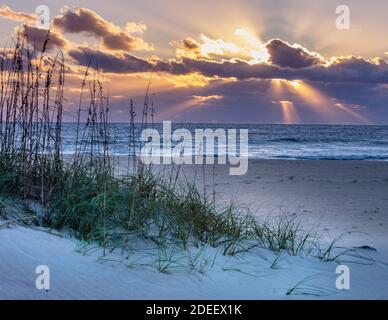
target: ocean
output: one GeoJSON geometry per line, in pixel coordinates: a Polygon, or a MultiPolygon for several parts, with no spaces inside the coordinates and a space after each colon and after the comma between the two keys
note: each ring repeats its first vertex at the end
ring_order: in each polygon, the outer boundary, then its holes
{"type": "MultiPolygon", "coordinates": [[[[265,125],[261,124],[253,125],[231,124],[172,124],[172,130],[183,128],[187,129],[194,134],[194,129],[204,129],[208,128],[214,130],[220,128],[227,130],[232,129],[248,129],[249,137],[249,158],[262,159],[302,159],[309,160],[313,159],[332,160],[388,160],[388,126],[317,125],[265,125]]],[[[129,136],[130,128],[128,124],[120,123],[111,123],[110,128],[110,150],[113,155],[127,155],[129,151],[129,136]]],[[[63,123],[63,153],[73,153],[75,149],[75,123],[63,123]]],[[[136,125],[135,134],[135,144],[138,152],[140,145],[140,125],[136,125]]],[[[218,155],[227,153],[227,146],[215,144],[219,150],[218,155]]],[[[157,123],[152,126],[162,134],[162,124],[157,123]]]]}

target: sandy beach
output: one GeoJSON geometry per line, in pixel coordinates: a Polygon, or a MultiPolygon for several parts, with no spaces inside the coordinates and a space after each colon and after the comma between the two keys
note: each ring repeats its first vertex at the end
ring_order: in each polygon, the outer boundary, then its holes
{"type": "MultiPolygon", "coordinates": [[[[332,160],[328,161],[316,160],[254,160],[249,160],[249,167],[246,175],[238,176],[228,176],[227,166],[215,166],[215,190],[222,203],[233,202],[249,208],[254,215],[263,218],[279,215],[296,215],[304,225],[312,227],[325,237],[335,237],[342,233],[346,234],[344,240],[361,245],[367,243],[378,246],[384,247],[388,239],[388,162],[378,161],[340,161],[332,160]]],[[[213,191],[213,171],[212,166],[205,166],[205,181],[209,192],[213,191]]],[[[187,176],[192,176],[196,168],[192,167],[183,169],[187,176]]],[[[197,181],[201,184],[202,180],[201,169],[197,169],[197,181]]]]}
{"type": "MultiPolygon", "coordinates": [[[[3,224],[0,230],[0,256],[5,257],[0,266],[0,297],[7,299],[81,299],[113,299],[191,299],[195,298],[218,299],[286,299],[290,298],[353,299],[388,299],[388,231],[388,162],[350,161],[314,161],[250,160],[248,174],[241,176],[227,176],[227,166],[215,166],[213,183],[213,166],[204,166],[207,192],[212,192],[214,185],[220,206],[231,201],[247,208],[260,219],[282,215],[295,215],[306,229],[314,228],[322,237],[323,241],[344,234],[341,244],[348,248],[354,248],[356,254],[343,258],[351,271],[351,286],[349,290],[338,290],[335,286],[337,262],[321,262],[317,258],[282,255],[276,268],[270,267],[277,256],[265,249],[234,257],[223,257],[209,247],[204,254],[216,258],[205,274],[177,269],[168,274],[163,274],[152,268],[133,267],[130,262],[142,257],[136,253],[129,258],[113,254],[106,259],[101,259],[102,253],[99,249],[83,252],[76,240],[48,233],[44,230],[28,229],[20,226],[3,224]],[[51,278],[51,288],[48,292],[35,289],[35,267],[42,264],[50,266],[51,278]],[[293,294],[287,295],[287,290],[304,279],[293,294]]],[[[188,180],[196,178],[199,185],[203,184],[202,167],[186,166],[181,169],[188,180]]]]}
{"type": "MultiPolygon", "coordinates": [[[[262,220],[279,216],[295,216],[298,221],[308,229],[315,229],[323,238],[332,239],[344,233],[343,241],[348,241],[355,245],[363,245],[367,243],[384,247],[388,237],[388,162],[384,161],[334,160],[276,160],[250,159],[247,174],[233,176],[229,174],[229,165],[192,165],[182,165],[179,169],[179,174],[182,180],[195,181],[199,189],[203,191],[205,186],[207,195],[211,198],[215,192],[217,204],[221,207],[226,206],[232,203],[262,220]]],[[[153,165],[154,170],[164,176],[177,171],[177,165],[153,165]]],[[[115,157],[119,175],[127,170],[127,157],[115,157]]]]}

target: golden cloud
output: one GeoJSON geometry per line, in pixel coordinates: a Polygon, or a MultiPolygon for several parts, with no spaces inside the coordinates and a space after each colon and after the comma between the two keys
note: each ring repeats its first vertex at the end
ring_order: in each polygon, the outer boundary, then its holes
{"type": "Polygon", "coordinates": [[[193,97],[199,104],[203,104],[208,102],[210,101],[219,100],[220,100],[224,97],[221,95],[214,95],[204,96],[194,95],[193,97]]]}
{"type": "Polygon", "coordinates": [[[209,37],[204,34],[201,34],[198,41],[190,37],[183,40],[177,45],[176,54],[178,58],[187,58],[200,60],[219,61],[229,60],[232,61],[238,59],[251,64],[268,61],[269,56],[268,51],[259,39],[245,29],[239,28],[234,31],[235,41],[226,41],[223,39],[214,39],[209,37]]]}
{"type": "Polygon", "coordinates": [[[36,22],[37,16],[34,14],[23,12],[18,12],[13,10],[7,6],[3,6],[1,7],[0,8],[0,17],[2,17],[10,20],[17,21],[29,24],[33,24],[36,22]]]}

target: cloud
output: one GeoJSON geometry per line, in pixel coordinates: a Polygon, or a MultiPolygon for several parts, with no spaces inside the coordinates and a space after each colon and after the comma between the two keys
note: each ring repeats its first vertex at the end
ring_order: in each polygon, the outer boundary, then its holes
{"type": "Polygon", "coordinates": [[[71,50],[67,53],[81,65],[88,65],[90,58],[93,56],[98,63],[99,67],[108,72],[119,73],[152,72],[164,72],[176,76],[180,76],[190,81],[182,81],[187,84],[191,83],[196,83],[199,81],[191,81],[192,75],[196,75],[196,78],[206,79],[205,82],[201,80],[202,84],[213,78],[233,78],[237,80],[252,79],[270,79],[303,80],[316,82],[335,83],[345,82],[356,83],[372,83],[381,84],[388,83],[388,64],[351,56],[334,58],[326,65],[319,64],[313,65],[307,68],[283,68],[273,64],[264,62],[253,64],[243,60],[238,59],[218,61],[207,60],[188,58],[166,60],[141,58],[128,53],[112,53],[101,50],[91,49],[85,46],[81,46],[71,50]]]}
{"type": "Polygon", "coordinates": [[[233,78],[241,80],[246,79],[267,79],[304,80],[308,81],[334,83],[344,82],[367,83],[388,83],[388,65],[383,58],[374,58],[369,60],[354,56],[336,57],[326,59],[318,53],[309,50],[298,44],[291,44],[279,39],[272,39],[265,44],[264,49],[259,40],[244,29],[237,29],[235,35],[250,43],[250,48],[235,42],[228,42],[221,39],[212,39],[202,34],[199,41],[189,37],[177,44],[176,59],[169,61],[169,72],[177,75],[197,73],[207,77],[233,78]]]}
{"type": "Polygon", "coordinates": [[[193,50],[200,49],[200,45],[197,41],[190,37],[186,38],[187,39],[182,40],[182,44],[185,49],[189,50],[193,50]]]}
{"type": "Polygon", "coordinates": [[[207,103],[211,101],[218,100],[220,100],[224,97],[221,95],[212,95],[206,96],[194,95],[193,97],[199,104],[203,104],[207,103]]]}
{"type": "Polygon", "coordinates": [[[220,62],[224,60],[233,60],[238,59],[243,60],[251,64],[267,61],[269,57],[267,49],[259,39],[245,29],[239,28],[234,31],[234,41],[226,41],[222,39],[213,39],[201,33],[199,40],[196,40],[190,37],[187,38],[178,43],[176,53],[177,57],[182,58],[189,58],[199,60],[203,60],[216,61],[220,62]]]}
{"type": "Polygon", "coordinates": [[[312,81],[335,82],[373,83],[376,84],[388,83],[388,65],[385,63],[377,63],[373,60],[369,60],[359,57],[350,56],[348,57],[341,57],[332,59],[331,63],[326,67],[320,66],[299,72],[300,76],[312,81]]]}
{"type": "Polygon", "coordinates": [[[29,24],[33,24],[36,22],[37,16],[34,14],[22,12],[18,12],[13,10],[7,6],[3,6],[1,7],[0,8],[0,17],[1,17],[15,21],[17,21],[29,24]]]}
{"type": "Polygon", "coordinates": [[[178,62],[171,63],[171,72],[189,73],[194,72],[198,72],[209,77],[214,77],[244,79],[280,79],[293,80],[297,79],[302,80],[322,82],[344,82],[367,83],[388,83],[388,64],[380,64],[361,58],[351,56],[351,57],[338,58],[332,61],[328,66],[318,65],[307,68],[298,69],[282,68],[272,64],[266,63],[249,64],[248,62],[240,60],[219,62],[189,59],[185,58],[178,62]]]}
{"type": "Polygon", "coordinates": [[[127,33],[132,34],[142,34],[147,30],[147,26],[145,24],[132,22],[128,22],[124,28],[127,33]]]}
{"type": "Polygon", "coordinates": [[[65,37],[59,33],[54,30],[49,31],[44,29],[38,28],[35,26],[37,15],[35,14],[15,11],[5,5],[0,8],[0,17],[24,23],[20,26],[15,28],[17,38],[18,37],[26,37],[27,42],[32,45],[38,50],[42,50],[44,45],[46,46],[46,49],[58,48],[63,49],[69,46],[69,43],[65,37]]]}
{"type": "Polygon", "coordinates": [[[124,30],[110,22],[104,19],[93,11],[85,8],[77,8],[73,10],[65,8],[62,13],[53,19],[53,23],[54,27],[68,33],[86,33],[92,35],[101,40],[102,44],[106,49],[115,50],[144,50],[149,51],[154,49],[152,45],[149,44],[139,37],[133,35],[133,33],[141,33],[145,31],[145,26],[140,24],[135,24],[131,23],[127,24],[124,30]]]}
{"type": "Polygon", "coordinates": [[[202,58],[205,59],[205,58],[201,53],[201,46],[199,42],[198,42],[194,39],[190,37],[188,37],[180,42],[177,46],[176,55],[180,58],[186,57],[194,59],[198,59],[202,58]]]}
{"type": "Polygon", "coordinates": [[[33,26],[23,25],[23,26],[16,28],[16,34],[21,37],[26,36],[28,43],[34,46],[38,50],[43,50],[43,46],[45,45],[47,49],[51,49],[55,48],[64,49],[69,47],[69,43],[61,34],[54,31],[50,31],[43,29],[37,28],[33,26]]]}
{"type": "Polygon", "coordinates": [[[178,75],[171,75],[166,77],[166,80],[173,84],[175,87],[180,88],[204,87],[208,85],[210,81],[215,79],[208,77],[207,77],[198,72],[195,72],[186,74],[178,75]]]}
{"type": "MultiPolygon", "coordinates": [[[[178,43],[175,58],[163,60],[156,57],[138,57],[126,51],[131,50],[149,50],[153,48],[140,37],[147,29],[145,24],[130,22],[122,28],[104,19],[92,10],[84,8],[77,8],[73,9],[65,8],[62,13],[53,19],[53,28],[50,33],[46,31],[27,24],[17,28],[17,35],[27,34],[29,43],[34,44],[39,50],[44,44],[48,34],[49,38],[47,48],[62,48],[78,65],[87,66],[92,56],[100,68],[107,72],[114,73],[160,72],[170,74],[169,79],[177,86],[202,86],[208,84],[209,80],[221,78],[232,78],[237,80],[252,79],[271,79],[300,80],[329,83],[367,83],[384,84],[388,83],[388,65],[384,59],[376,58],[369,60],[358,57],[350,56],[325,59],[318,53],[309,50],[298,44],[290,44],[280,39],[273,39],[264,44],[256,36],[244,29],[237,29],[234,33],[234,41],[226,41],[222,39],[214,39],[202,34],[198,40],[189,37],[178,43]],[[71,43],[62,35],[61,31],[69,33],[84,33],[92,35],[101,41],[101,46],[97,49],[71,43]]],[[[12,19],[32,22],[35,15],[14,11],[8,7],[3,6],[0,10],[0,15],[12,19]]]]}
{"type": "Polygon", "coordinates": [[[296,69],[309,67],[322,64],[324,63],[324,59],[318,54],[314,52],[311,52],[301,46],[297,44],[290,45],[290,44],[286,42],[279,39],[272,39],[265,45],[268,50],[270,57],[269,61],[274,64],[280,67],[287,68],[292,68],[296,69]]]}
{"type": "Polygon", "coordinates": [[[92,49],[86,46],[79,46],[68,51],[68,55],[76,61],[80,65],[85,66],[89,65],[91,59],[95,62],[90,66],[95,66],[109,73],[121,73],[144,72],[149,72],[157,70],[163,70],[162,66],[163,62],[155,62],[126,53],[111,53],[100,50],[92,49]]]}

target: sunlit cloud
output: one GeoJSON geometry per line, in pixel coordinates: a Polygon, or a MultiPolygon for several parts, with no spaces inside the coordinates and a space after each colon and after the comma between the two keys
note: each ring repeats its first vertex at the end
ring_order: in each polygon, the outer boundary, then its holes
{"type": "Polygon", "coordinates": [[[128,22],[125,27],[124,30],[129,34],[142,34],[147,30],[147,26],[146,25],[142,23],[128,22]]]}
{"type": "Polygon", "coordinates": [[[179,88],[196,87],[202,87],[207,86],[212,79],[211,77],[207,77],[202,75],[201,73],[195,72],[194,73],[190,73],[188,74],[171,76],[167,77],[167,80],[172,83],[175,87],[179,88]]]}
{"type": "Polygon", "coordinates": [[[30,25],[24,24],[23,26],[14,28],[17,36],[22,37],[27,34],[27,39],[28,43],[34,47],[38,51],[43,50],[44,46],[48,49],[52,49],[54,48],[62,50],[68,49],[70,47],[70,43],[61,33],[53,31],[48,32],[48,30],[38,28],[30,25]]]}
{"type": "Polygon", "coordinates": [[[13,10],[7,6],[1,6],[0,9],[0,17],[4,18],[29,24],[34,24],[36,21],[37,17],[36,15],[32,13],[22,12],[18,12],[13,10]]]}
{"type": "Polygon", "coordinates": [[[142,24],[131,23],[127,23],[124,29],[123,29],[109,21],[106,20],[92,10],[85,8],[74,8],[76,9],[65,8],[60,15],[56,16],[53,20],[53,26],[58,29],[66,33],[84,33],[92,35],[101,41],[101,43],[105,48],[113,50],[144,50],[149,51],[154,50],[154,47],[150,44],[146,42],[141,38],[132,34],[137,33],[141,34],[146,30],[146,26],[142,24]]]}
{"type": "Polygon", "coordinates": [[[322,56],[315,52],[310,51],[298,44],[294,44],[292,45],[286,42],[279,39],[272,39],[265,44],[265,46],[268,50],[269,59],[271,63],[284,68],[292,68],[297,69],[310,67],[316,65],[323,65],[328,64],[322,56]]]}
{"type": "Polygon", "coordinates": [[[223,39],[214,39],[209,37],[204,34],[200,34],[200,39],[196,40],[190,37],[186,38],[179,44],[176,52],[177,57],[181,57],[195,59],[205,59],[215,61],[231,60],[240,59],[245,61],[250,64],[268,61],[269,57],[268,51],[262,42],[256,37],[253,34],[242,28],[239,28],[234,31],[235,41],[226,41],[223,39]]]}
{"type": "Polygon", "coordinates": [[[193,98],[199,103],[197,104],[202,104],[207,103],[213,101],[220,100],[224,97],[221,95],[216,95],[202,96],[194,95],[193,98]]]}
{"type": "Polygon", "coordinates": [[[240,28],[236,29],[234,34],[240,37],[247,45],[247,50],[250,54],[252,58],[249,62],[249,63],[253,64],[263,62],[268,62],[269,58],[270,57],[267,49],[261,40],[257,37],[245,29],[243,28],[240,28]]]}

